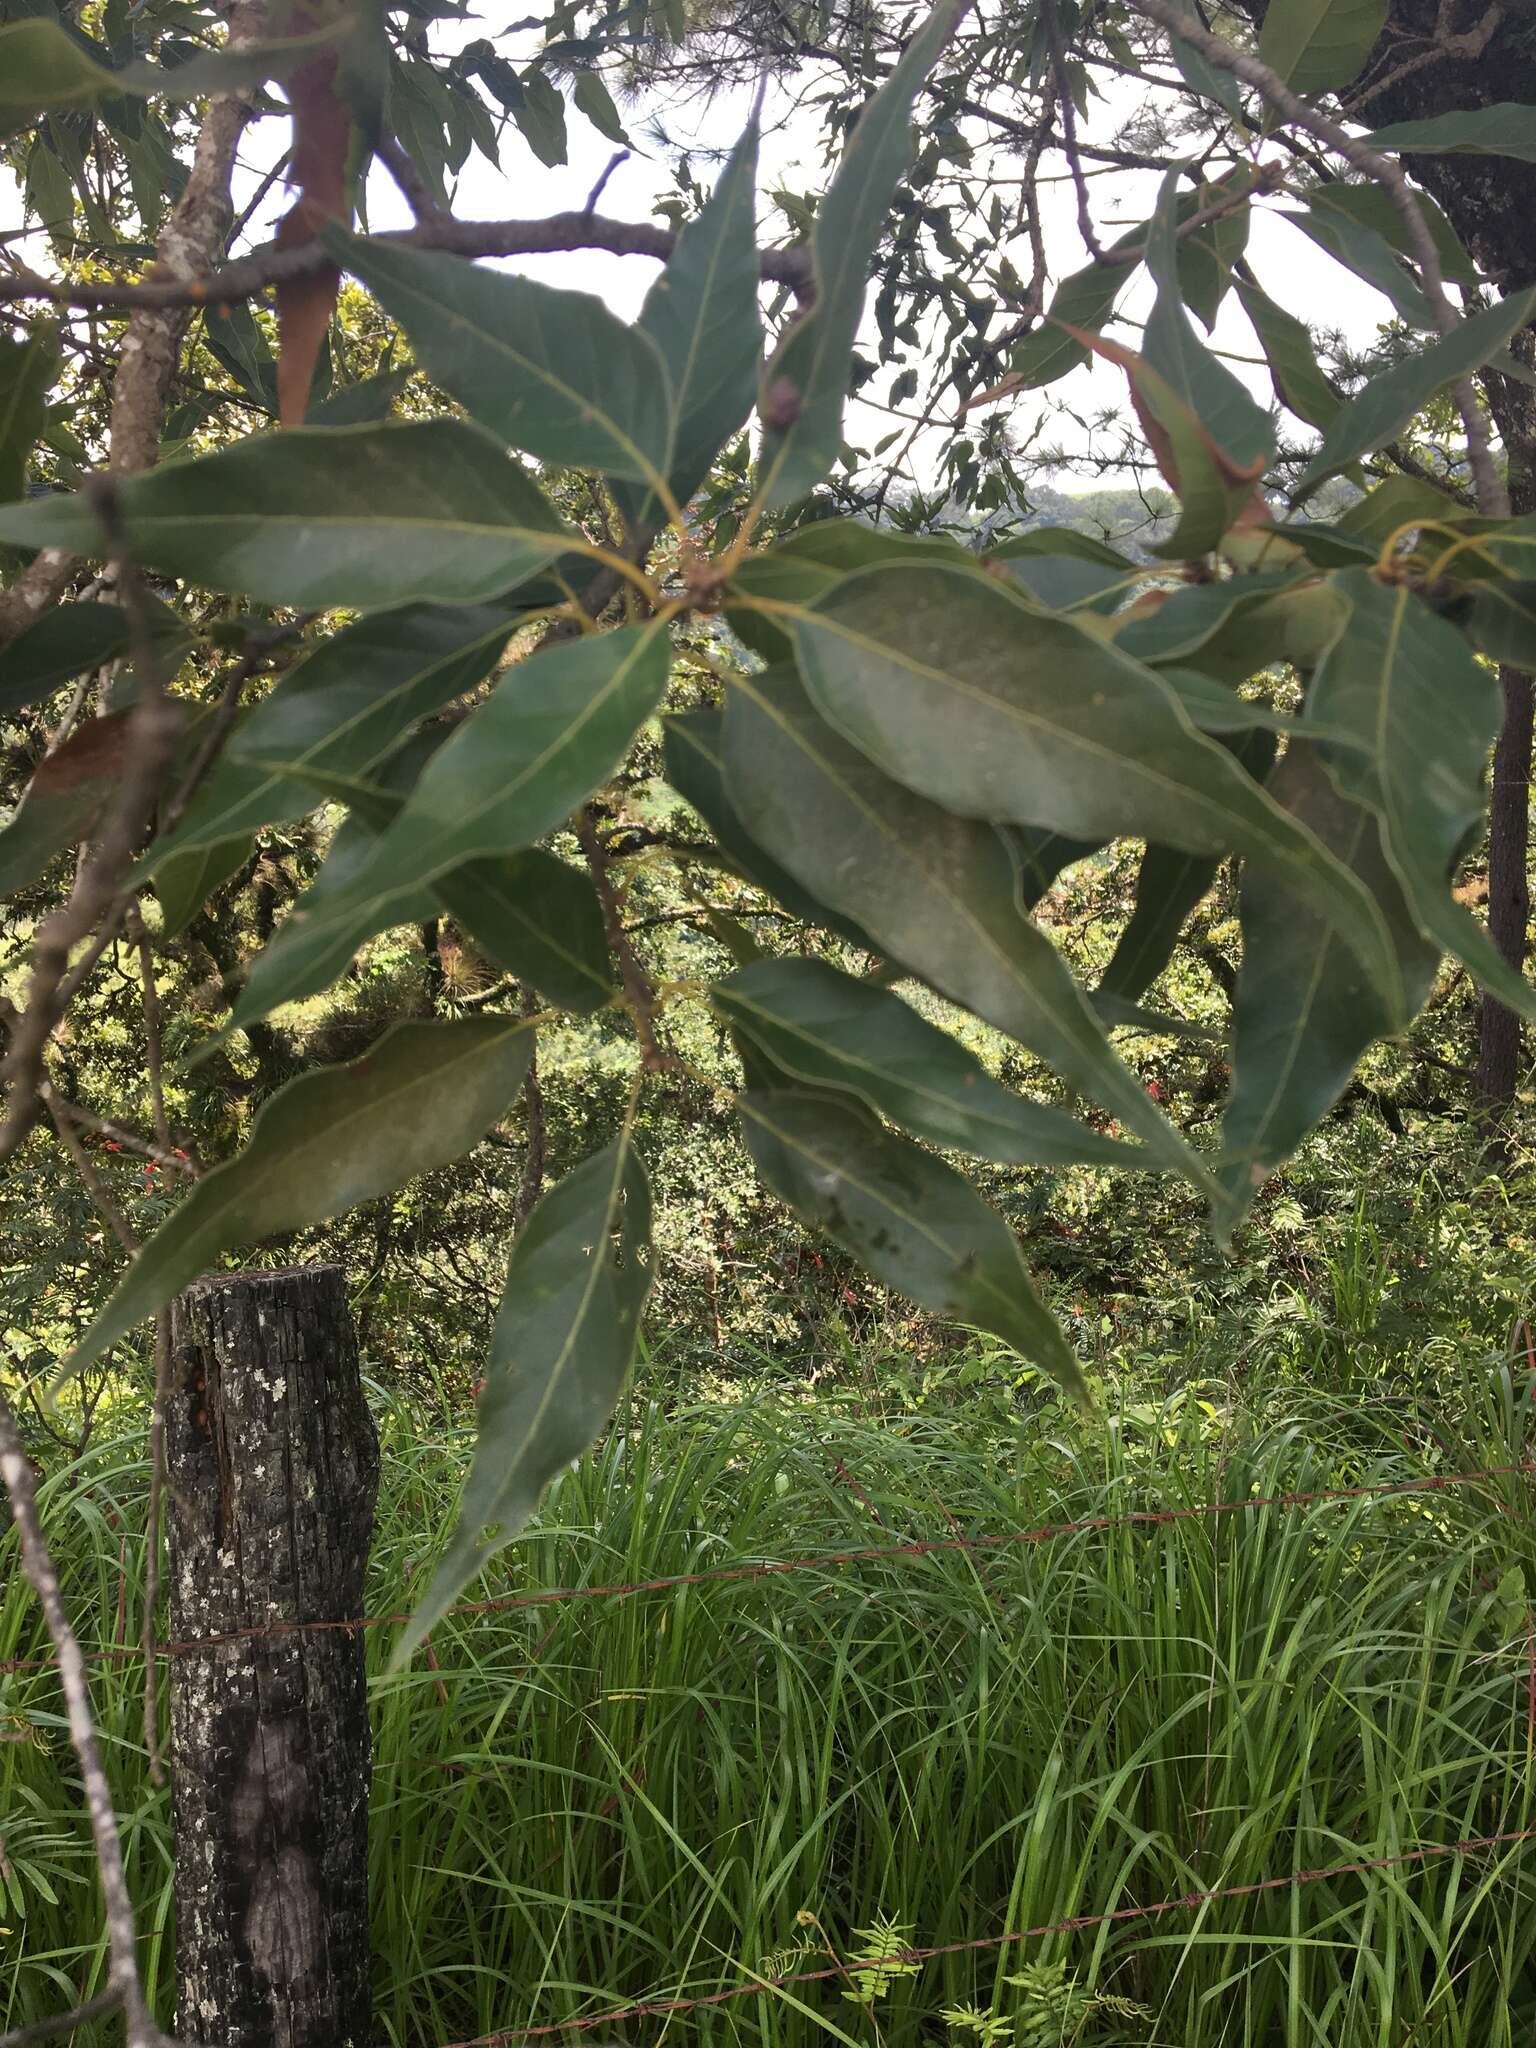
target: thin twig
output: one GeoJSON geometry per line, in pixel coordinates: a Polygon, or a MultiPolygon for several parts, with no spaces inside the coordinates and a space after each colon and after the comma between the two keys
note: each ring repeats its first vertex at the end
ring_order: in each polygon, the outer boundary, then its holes
{"type": "Polygon", "coordinates": [[[589,194],[583,210],[584,214],[589,217],[594,214],[598,202],[606,186],[614,173],[620,165],[627,161],[631,153],[628,147],[617,151],[611,156],[589,194]]]}
{"type": "Polygon", "coordinates": [[[93,1717],[84,1658],[65,1609],[57,1574],[39,1518],[33,1474],[8,1399],[0,1388],[0,1473],[10,1499],[20,1543],[23,1569],[38,1598],[53,1647],[73,1747],[79,1763],[101,1881],[108,1946],[110,1994],[125,2016],[127,2048],[162,2048],[163,2039],[148,2010],[136,1966],[137,1935],[116,1820],[93,1717]]]}
{"type": "Polygon", "coordinates": [[[81,1143],[67,1107],[44,1081],[39,1090],[43,1102],[93,1204],[130,1258],[135,1255],[139,1247],[138,1238],[101,1180],[81,1143]]]}
{"type": "Polygon", "coordinates": [[[65,2012],[46,2017],[0,2035],[0,2048],[31,2048],[31,2044],[47,2040],[59,2034],[71,2032],[117,2010],[121,2001],[116,1989],[109,1989],[65,2012]]]}
{"type": "Polygon", "coordinates": [[[1094,228],[1091,203],[1077,142],[1076,111],[1066,74],[1056,0],[1045,0],[1044,19],[1048,39],[1057,104],[1060,112],[1063,146],[1072,175],[1077,198],[1077,218],[1082,239],[1096,262],[1102,262],[1104,254],[1094,228]]]}
{"type": "Polygon", "coordinates": [[[640,1048],[642,1066],[650,1072],[676,1071],[677,1057],[659,1043],[656,1030],[656,993],[630,941],[610,873],[608,857],[600,842],[591,809],[584,806],[577,819],[576,834],[587,861],[602,909],[609,944],[617,961],[640,1048]]]}
{"type": "Polygon", "coordinates": [[[93,479],[92,493],[128,622],[139,696],[124,730],[118,797],[94,849],[82,862],[68,900],[39,924],[33,937],[33,967],[24,1008],[13,1024],[2,1074],[9,1092],[0,1133],[0,1161],[11,1155],[35,1119],[47,1042],[84,975],[104,950],[124,906],[120,892],[171,759],[180,726],[180,713],[166,694],[141,579],[126,546],[114,482],[107,474],[93,479]],[[111,910],[114,914],[83,962],[69,970],[70,952],[111,910]]]}

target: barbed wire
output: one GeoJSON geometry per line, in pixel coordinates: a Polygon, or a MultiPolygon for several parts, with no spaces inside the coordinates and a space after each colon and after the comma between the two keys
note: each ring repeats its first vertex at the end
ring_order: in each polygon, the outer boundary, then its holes
{"type": "Polygon", "coordinates": [[[852,1959],[811,1970],[752,1977],[747,1981],[711,1993],[644,2000],[609,2010],[526,2027],[505,2029],[440,2044],[438,2048],[518,2048],[518,2044],[566,2033],[582,2033],[628,2021],[723,2005],[740,1999],[833,1979],[849,1982],[895,1964],[911,1966],[954,1955],[1001,1949],[1010,1945],[1201,1908],[1209,1905],[1397,1867],[1419,1866],[1436,1858],[1469,1856],[1536,1840],[1536,1826],[1438,1844],[1420,1844],[1408,1850],[1211,1889],[1193,1891],[1157,1901],[1067,1917],[1016,1931],[928,1946],[893,1949],[874,1960],[852,1959]]]}
{"type": "MultiPolygon", "coordinates": [[[[866,1562],[906,1562],[937,1554],[992,1554],[1009,1548],[1033,1546],[1072,1536],[1136,1527],[1155,1527],[1271,1509],[1286,1511],[1365,1500],[1370,1502],[1435,1493],[1491,1480],[1536,1476],[1536,1459],[1450,1474],[1427,1474],[1411,1480],[1251,1495],[1230,1501],[1193,1503],[1174,1508],[1133,1510],[969,1537],[937,1537],[712,1567],[632,1581],[533,1589],[458,1603],[446,1610],[442,1620],[595,1600],[610,1600],[708,1585],[761,1580],[806,1571],[829,1570],[866,1562]]],[[[343,1619],[331,1618],[269,1622],[195,1638],[156,1642],[155,1656],[188,1658],[249,1641],[406,1625],[413,1617],[410,1609],[343,1619]]],[[[142,1643],[97,1646],[86,1654],[96,1664],[136,1662],[146,1655],[142,1643]]],[[[53,1666],[49,1656],[0,1659],[0,1677],[43,1671],[53,1666]]]]}

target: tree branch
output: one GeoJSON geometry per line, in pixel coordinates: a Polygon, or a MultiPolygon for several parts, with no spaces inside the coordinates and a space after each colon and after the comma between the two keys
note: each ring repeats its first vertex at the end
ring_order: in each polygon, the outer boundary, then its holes
{"type": "MultiPolygon", "coordinates": [[[[22,268],[0,279],[0,303],[35,299],[72,307],[181,309],[230,302],[251,296],[276,283],[310,274],[335,260],[318,241],[283,248],[273,241],[201,278],[143,279],[135,282],[61,283],[22,268]]],[[[420,221],[413,227],[366,237],[371,244],[433,249],[471,259],[599,250],[618,255],[643,255],[665,262],[675,246],[676,234],[655,224],[622,222],[587,212],[568,212],[538,220],[464,221],[445,214],[420,221]]],[[[764,279],[803,289],[812,278],[812,264],[807,249],[760,250],[759,267],[764,279]]]]}

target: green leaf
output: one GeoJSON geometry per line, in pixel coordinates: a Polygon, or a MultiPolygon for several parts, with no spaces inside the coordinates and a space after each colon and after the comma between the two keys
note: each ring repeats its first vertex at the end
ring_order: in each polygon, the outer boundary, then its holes
{"type": "MultiPolygon", "coordinates": [[[[1142,357],[1146,365],[1192,413],[1231,469],[1253,479],[1274,450],[1271,419],[1234,374],[1201,342],[1183,306],[1179,279],[1177,229],[1180,172],[1175,168],[1163,178],[1158,205],[1147,234],[1146,264],[1158,290],[1143,333],[1142,357]]],[[[1155,388],[1142,394],[1170,432],[1174,423],[1162,417],[1155,388]]]]}
{"type": "MultiPolygon", "coordinates": [[[[684,506],[700,486],[722,447],[747,419],[752,407],[763,344],[755,229],[755,181],[759,132],[754,121],[739,141],[702,213],[682,229],[669,261],[648,292],[637,324],[655,345],[666,368],[672,398],[673,418],[667,477],[674,499],[684,506]]],[[[658,510],[646,493],[619,493],[635,525],[651,524],[658,510]]]]}
{"type": "Polygon", "coordinates": [[[578,1015],[587,1015],[607,1005],[616,994],[601,906],[589,876],[542,849],[530,848],[501,859],[472,861],[439,877],[433,886],[437,897],[498,967],[537,990],[544,998],[578,1015]]]}
{"type": "Polygon", "coordinates": [[[1142,1137],[1161,1162],[1206,1187],[1207,1170],[1113,1051],[1098,1016],[1052,943],[1018,908],[1016,871],[1008,847],[990,826],[948,812],[892,782],[815,714],[791,670],[738,679],[728,698],[724,736],[728,789],[747,830],[805,886],[821,890],[838,909],[858,920],[883,952],[1044,1059],[1072,1087],[1090,1096],[1142,1137]]]}
{"type": "Polygon", "coordinates": [[[513,119],[533,152],[546,167],[555,168],[568,162],[568,149],[564,102],[559,91],[541,70],[531,66],[521,77],[522,95],[508,107],[513,119]]]}
{"type": "Polygon", "coordinates": [[[1372,147],[1386,151],[1431,154],[1464,154],[1508,157],[1527,162],[1536,162],[1536,138],[1529,104],[1505,102],[1384,127],[1361,138],[1372,147]]]}
{"type": "Polygon", "coordinates": [[[668,781],[702,818],[733,866],[743,878],[810,923],[837,933],[851,944],[874,954],[880,951],[873,939],[854,921],[829,908],[807,890],[751,838],[732,804],[723,773],[723,712],[713,707],[668,716],[664,723],[664,765],[668,781]]]}
{"type": "Polygon", "coordinates": [[[973,1054],[891,993],[815,960],[784,958],[757,961],[714,987],[710,998],[737,1030],[753,1040],[777,1068],[801,1083],[848,1092],[921,1139],[1004,1163],[1050,1165],[1082,1163],[1129,1166],[1148,1163],[1146,1152],[1103,1137],[1061,1110],[1024,1099],[993,1080],[973,1054]]]}
{"type": "MultiPolygon", "coordinates": [[[[512,870],[497,902],[483,863],[529,846],[557,827],[622,757],[640,724],[654,711],[665,686],[670,652],[664,623],[561,642],[512,667],[487,701],[432,754],[397,812],[376,787],[304,770],[315,791],[350,802],[371,830],[365,847],[349,833],[251,970],[230,1022],[236,1028],[328,984],[372,935],[431,914],[437,891],[451,874],[452,908],[521,975],[549,979],[556,965],[547,946],[535,963],[526,952],[532,936],[511,919],[523,880],[512,870]]],[[[594,1008],[590,951],[581,948],[564,965],[561,987],[577,1008],[594,1008]]]]}
{"type": "Polygon", "coordinates": [[[609,1416],[630,1368],[651,1275],[651,1198],[646,1173],[627,1131],[573,1171],[541,1198],[514,1244],[480,1397],[478,1441],[454,1531],[392,1662],[397,1668],[494,1552],[517,1537],[549,1482],[587,1448],[609,1416]]]}
{"type": "Polygon", "coordinates": [[[324,234],[337,259],[365,283],[387,313],[402,325],[426,374],[460,400],[479,424],[515,447],[559,465],[595,469],[608,476],[651,485],[668,472],[672,441],[672,386],[667,364],[650,335],[617,319],[598,298],[476,265],[443,253],[363,240],[332,226],[324,234]]]}
{"type": "MultiPolygon", "coordinates": [[[[1233,1080],[1222,1132],[1230,1223],[1235,1224],[1269,1174],[1293,1151],[1341,1093],[1366,1047],[1399,1027],[1377,986],[1350,953],[1271,867],[1251,862],[1244,870],[1241,898],[1243,953],[1234,1009],[1233,1080]]],[[[1441,954],[1421,937],[1384,855],[1377,816],[1341,794],[1314,747],[1300,741],[1290,747],[1269,784],[1276,798],[1370,887],[1380,903],[1396,946],[1409,1013],[1423,1006],[1441,954]]]]}
{"type": "Polygon", "coordinates": [[[1503,580],[1476,585],[1463,628],[1478,650],[1501,665],[1536,672],[1536,580],[1503,580]]]}
{"type": "Polygon", "coordinates": [[[155,872],[165,858],[313,811],[319,799],[305,774],[363,778],[417,722],[483,681],[515,628],[517,616],[507,608],[417,604],[373,615],[330,636],[296,665],[236,729],[208,784],[199,792],[177,830],[151,849],[140,869],[141,878],[155,872]]]}
{"type": "Polygon", "coordinates": [[[1379,811],[1384,850],[1420,932],[1461,961],[1498,999],[1528,1018],[1536,1018],[1536,992],[1500,954],[1485,930],[1451,892],[1452,867],[1486,816],[1484,781],[1488,752],[1498,728],[1501,702],[1496,679],[1474,658],[1462,634],[1404,586],[1382,584],[1370,571],[1352,568],[1333,578],[1350,607],[1347,623],[1314,674],[1308,716],[1355,733],[1370,744],[1369,754],[1326,748],[1329,765],[1343,794],[1379,811]]]}
{"type": "Polygon", "coordinates": [[[1239,276],[1234,280],[1239,302],[1250,321],[1269,366],[1277,400],[1305,423],[1321,431],[1331,424],[1344,403],[1317,362],[1309,326],[1267,296],[1257,284],[1239,276]]]}
{"type": "MultiPolygon", "coordinates": [[[[1335,521],[1335,531],[1352,543],[1363,543],[1373,559],[1390,537],[1411,524],[1422,526],[1466,522],[1470,509],[1445,491],[1417,477],[1396,474],[1384,480],[1345,509],[1335,521]]],[[[1338,566],[1353,566],[1348,560],[1338,566]]]]}
{"type": "Polygon", "coordinates": [[[1098,851],[1108,842],[1101,839],[1081,839],[1039,828],[1000,825],[995,828],[1011,854],[1015,870],[1015,893],[1019,910],[1027,915],[1033,911],[1065,870],[1098,851]]]}
{"type": "Polygon", "coordinates": [[[1381,34],[1387,14],[1387,0],[1272,0],[1262,18],[1258,55],[1301,97],[1344,88],[1359,74],[1381,34]]]}
{"type": "Polygon", "coordinates": [[[879,563],[938,560],[974,569],[977,559],[946,535],[901,535],[852,520],[816,520],[794,531],[768,549],[750,553],[739,563],[727,592],[726,617],[734,632],[749,647],[768,661],[788,660],[792,651],[786,629],[771,616],[735,599],[760,599],[809,605],[851,570],[879,563]]]}
{"type": "Polygon", "coordinates": [[[1399,259],[1391,244],[1376,230],[1341,213],[1328,202],[1316,205],[1310,199],[1305,212],[1282,211],[1277,217],[1287,220],[1363,281],[1386,296],[1406,323],[1417,328],[1432,329],[1435,324],[1434,314],[1413,273],[1399,259]]]}
{"type": "Polygon", "coordinates": [[[1390,991],[1395,968],[1375,905],[1357,881],[1271,801],[1224,748],[1195,731],[1168,682],[1062,616],[1032,612],[990,578],[961,576],[936,566],[901,571],[875,569],[852,576],[793,624],[798,662],[815,703],[860,749],[902,783],[961,815],[1038,826],[1085,839],[1132,835],[1210,857],[1230,851],[1275,861],[1294,875],[1296,887],[1346,936],[1390,991]]]}
{"type": "MultiPolygon", "coordinates": [[[[524,470],[478,430],[458,420],[441,419],[346,428],[297,428],[259,435],[197,460],[167,464],[115,483],[127,541],[141,565],[279,606],[375,608],[423,600],[446,604],[477,602],[511,589],[568,548],[572,537],[524,470]]],[[[83,492],[0,506],[0,540],[99,557],[103,551],[100,521],[83,492]]]]}
{"type": "MultiPolygon", "coordinates": [[[[1138,871],[1133,910],[1099,983],[1098,993],[1135,1003],[1148,990],[1171,960],[1186,921],[1210,889],[1220,866],[1218,861],[1153,844],[1146,847],[1138,871]]],[[[1244,734],[1234,747],[1235,754],[1257,782],[1266,781],[1277,751],[1273,734],[1262,732],[1244,734]]]]}
{"type": "MultiPolygon", "coordinates": [[[[1312,614],[1323,610],[1331,620],[1335,608],[1319,595],[1327,587],[1303,581],[1293,569],[1236,576],[1219,581],[1184,585],[1174,590],[1157,609],[1130,614],[1115,632],[1115,646],[1146,664],[1187,663],[1226,682],[1237,683],[1280,661],[1298,658],[1292,616],[1313,626],[1312,614]]],[[[1185,697],[1185,708],[1201,730],[1232,730],[1231,723],[1212,727],[1185,697]]],[[[1238,701],[1231,707],[1236,718],[1264,709],[1238,701]]],[[[1230,704],[1230,693],[1212,700],[1230,704]]],[[[1170,684],[1184,696],[1178,682],[1170,684]]]]}
{"type": "MultiPolygon", "coordinates": [[[[1336,180],[1313,188],[1308,195],[1308,207],[1317,219],[1336,217],[1373,231],[1401,255],[1416,263],[1416,250],[1408,225],[1388,189],[1372,181],[1349,183],[1336,180]]],[[[1445,280],[1471,286],[1481,282],[1477,267],[1462,245],[1446,215],[1430,194],[1416,187],[1413,195],[1436,247],[1445,280]]]]}
{"type": "Polygon", "coordinates": [[[1140,998],[1168,965],[1188,917],[1208,893],[1220,866],[1219,861],[1155,845],[1147,846],[1139,864],[1133,913],[1098,984],[1101,991],[1133,1002],[1140,998]]]}
{"type": "MultiPolygon", "coordinates": [[[[1018,388],[1031,389],[1047,386],[1089,360],[1089,351],[1070,329],[1095,333],[1108,321],[1119,295],[1135,274],[1135,265],[1119,262],[1093,263],[1061,280],[1041,322],[1010,351],[1009,382],[1018,379],[1018,388]]],[[[1114,258],[1144,247],[1145,231],[1137,225],[1108,246],[1106,253],[1114,258]]]]}
{"type": "Polygon", "coordinates": [[[127,651],[129,638],[126,613],[116,605],[88,602],[59,605],[45,612],[0,652],[0,714],[17,711],[48,697],[62,682],[114,660],[127,651]]]}
{"type": "Polygon", "coordinates": [[[32,18],[0,28],[0,134],[30,127],[35,114],[83,109],[126,95],[194,100],[288,74],[338,43],[349,29],[344,20],[310,34],[253,42],[200,55],[173,67],[140,60],[115,69],[92,54],[106,49],[54,22],[32,18]]]}
{"type": "Polygon", "coordinates": [[[821,1095],[790,1090],[753,1090],[738,1097],[737,1108],[748,1150],[764,1183],[807,1222],[825,1231],[882,1282],[936,1313],[987,1330],[1051,1374],[1075,1399],[1087,1399],[1081,1371],[1057,1324],[1034,1289],[1014,1233],[956,1169],[881,1127],[865,1113],[821,1095]]]}
{"type": "Polygon", "coordinates": [[[581,70],[576,73],[573,83],[572,96],[575,106],[602,135],[619,145],[628,146],[630,139],[624,128],[617,108],[602,78],[595,70],[581,70]]]}
{"type": "Polygon", "coordinates": [[[1443,386],[1479,367],[1536,313],[1536,288],[1528,288],[1460,321],[1452,332],[1427,344],[1423,349],[1370,379],[1324,434],[1321,448],[1296,483],[1293,499],[1299,504],[1316,486],[1363,455],[1394,439],[1443,386]]]}
{"type": "MultiPolygon", "coordinates": [[[[47,395],[58,374],[60,359],[56,329],[41,326],[21,340],[0,336],[0,500],[23,496],[30,456],[43,432],[47,414],[47,395]]],[[[0,30],[0,43],[6,32],[0,30]]]]}
{"type": "Polygon", "coordinates": [[[241,869],[253,848],[254,834],[243,833],[210,844],[194,847],[167,860],[158,870],[155,886],[162,912],[161,941],[166,942],[181,935],[209,898],[241,869]]]}
{"type": "MultiPolygon", "coordinates": [[[[1231,73],[1212,63],[1189,42],[1175,33],[1169,33],[1169,45],[1174,64],[1191,90],[1223,107],[1236,120],[1244,120],[1241,82],[1231,73]]],[[[1206,25],[1189,0],[1180,0],[1180,8],[1199,28],[1206,25]]]]}
{"type": "Polygon", "coordinates": [[[446,1023],[402,1022],[355,1062],[301,1075],[277,1091],[259,1110],[243,1153],[203,1177],[135,1257],[121,1283],[62,1367],[61,1380],[80,1373],[228,1251],[325,1220],[455,1159],[505,1115],[523,1082],[534,1042],[527,1023],[503,1017],[481,1017],[446,1023]]]}
{"type": "MultiPolygon", "coordinates": [[[[1213,328],[1223,300],[1234,279],[1234,269],[1246,250],[1250,224],[1250,208],[1244,203],[1176,241],[1177,274],[1184,304],[1209,332],[1213,328]]],[[[1198,208],[1231,201],[1254,185],[1251,170],[1245,165],[1213,183],[1199,182],[1193,197],[1198,208]]],[[[1189,209],[1179,202],[1179,218],[1189,209]]]]}
{"type": "Polygon", "coordinates": [[[1082,609],[1112,612],[1128,590],[1134,589],[1143,571],[1115,551],[1064,529],[1040,528],[986,550],[983,562],[1000,567],[1007,579],[1037,603],[1051,610],[1082,609]]]}
{"type": "Polygon", "coordinates": [[[658,708],[670,667],[670,642],[664,620],[642,626],[595,633],[547,646],[506,671],[496,689],[428,761],[398,817],[382,833],[372,858],[332,915],[349,915],[369,898],[432,880],[467,861],[517,851],[554,831],[622,759],[639,728],[658,708]]]}
{"type": "Polygon", "coordinates": [[[854,346],[876,247],[885,228],[892,191],[911,158],[909,119],[914,99],[954,29],[960,10],[955,0],[941,0],[915,34],[881,88],[862,110],[820,207],[813,237],[814,294],[811,304],[791,325],[764,369],[760,407],[764,423],[760,460],[759,498],[770,509],[790,504],[806,495],[834,466],[843,442],[842,421],[854,346]]]}

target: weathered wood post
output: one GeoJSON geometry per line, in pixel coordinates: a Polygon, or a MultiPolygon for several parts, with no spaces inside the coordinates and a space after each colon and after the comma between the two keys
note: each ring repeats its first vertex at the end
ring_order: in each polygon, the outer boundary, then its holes
{"type": "Polygon", "coordinates": [[[275,1624],[341,1622],[359,1617],[377,1486],[379,1448],[360,1382],[356,1343],[340,1269],[328,1266],[210,1276],[192,1286],[174,1303],[172,1381],[166,1421],[170,1631],[176,1642],[235,1634],[238,1639],[169,1660],[177,1942],[177,2038],[191,2048],[367,2048],[371,2037],[367,1853],[370,1746],[361,1633],[343,1628],[260,1633],[275,1624]]]}

